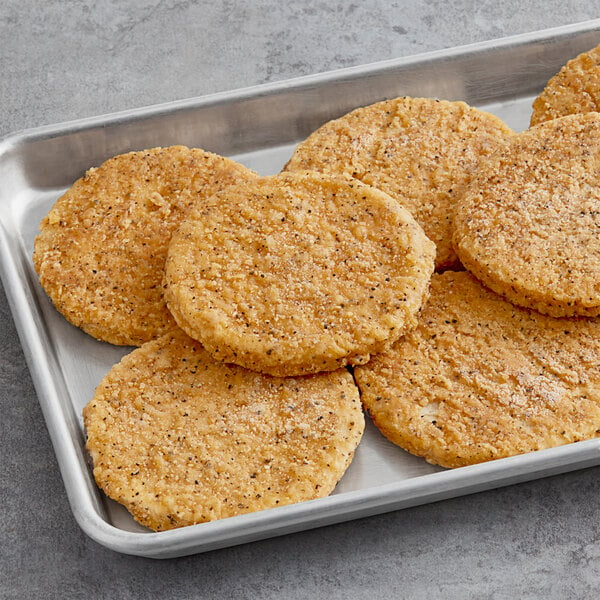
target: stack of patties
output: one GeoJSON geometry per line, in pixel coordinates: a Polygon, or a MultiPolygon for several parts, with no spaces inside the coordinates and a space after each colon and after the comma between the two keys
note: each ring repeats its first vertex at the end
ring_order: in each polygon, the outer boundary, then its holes
{"type": "Polygon", "coordinates": [[[480,166],[470,184],[456,200],[452,244],[460,261],[470,271],[434,275],[430,299],[417,326],[390,350],[354,372],[364,404],[382,432],[393,442],[433,463],[455,467],[600,436],[600,325],[596,317],[600,312],[600,113],[593,112],[598,105],[600,72],[597,48],[568,63],[535,102],[532,124],[551,119],[513,137],[480,166]]]}
{"type": "Polygon", "coordinates": [[[366,362],[371,353],[385,349],[404,332],[413,328],[433,270],[434,248],[414,219],[383,192],[357,182],[311,173],[262,178],[229,160],[197,150],[175,147],[120,155],[84,175],[55,205],[42,223],[33,258],[43,285],[59,310],[72,322],[98,338],[113,343],[143,344],[107,373],[83,413],[96,482],[109,496],[124,504],[138,521],[157,531],[323,496],[331,492],[350,462],[365,425],[357,387],[344,366],[366,362]],[[166,308],[163,286],[171,310],[181,329],[166,308]]]}
{"type": "MultiPolygon", "coordinates": [[[[600,435],[599,327],[600,297],[600,210],[598,181],[600,114],[566,116],[515,135],[500,119],[462,103],[419,98],[396,98],[360,108],[322,126],[299,145],[281,174],[263,178],[231,160],[199,150],[176,146],[121,155],[90,171],[59,199],[42,223],[33,261],[45,290],[67,319],[103,342],[140,346],[109,371],[83,413],[96,481],[108,496],[124,504],[139,522],[159,531],[329,495],[349,465],[365,429],[361,401],[383,434],[403,448],[441,466],[460,466],[600,435]]],[[[547,91],[559,107],[566,103],[547,91]]]]}

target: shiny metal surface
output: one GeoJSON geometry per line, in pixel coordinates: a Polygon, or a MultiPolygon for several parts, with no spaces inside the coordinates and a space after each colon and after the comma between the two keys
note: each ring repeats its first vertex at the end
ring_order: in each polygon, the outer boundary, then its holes
{"type": "Polygon", "coordinates": [[[356,518],[593,465],[600,464],[600,441],[593,440],[450,471],[433,466],[388,443],[370,423],[350,468],[331,497],[167,532],[153,533],[137,525],[123,508],[102,496],[95,485],[85,451],[81,412],[103,375],[129,350],[98,342],[68,324],[54,309],[37,282],[30,257],[39,221],[63,190],[86,170],[113,155],[131,150],[180,143],[231,156],[263,174],[276,173],[290,156],[295,144],[319,125],[356,107],[388,97],[407,95],[460,99],[499,115],[517,130],[527,127],[532,99],[567,59],[600,43],[600,20],[582,24],[464,47],[188,100],[17,133],[0,142],[0,264],[2,278],[61,469],[72,509],[81,527],[95,540],[119,552],[162,558],[193,553],[356,518]]]}

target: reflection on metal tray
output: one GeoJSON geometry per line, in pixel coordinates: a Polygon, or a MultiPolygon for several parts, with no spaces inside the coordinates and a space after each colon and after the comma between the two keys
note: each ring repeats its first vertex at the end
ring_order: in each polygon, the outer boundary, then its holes
{"type": "Polygon", "coordinates": [[[292,80],[23,132],[7,137],[0,145],[0,264],[3,281],[52,440],[75,517],[86,533],[103,545],[121,552],[159,558],[190,554],[406,507],[588,466],[600,464],[600,440],[592,440],[450,471],[434,467],[390,444],[369,424],[354,461],[333,494],[329,497],[156,534],[138,526],[123,508],[102,496],[95,485],[85,451],[81,412],[103,375],[128,351],[95,341],[66,322],[55,310],[40,288],[30,258],[39,221],[62,191],[89,168],[118,153],[161,145],[186,144],[230,156],[263,174],[277,173],[289,157],[296,143],[324,122],[358,106],[401,95],[460,99],[496,114],[517,130],[527,127],[532,99],[568,59],[600,43],[600,20],[557,29],[292,80]]]}

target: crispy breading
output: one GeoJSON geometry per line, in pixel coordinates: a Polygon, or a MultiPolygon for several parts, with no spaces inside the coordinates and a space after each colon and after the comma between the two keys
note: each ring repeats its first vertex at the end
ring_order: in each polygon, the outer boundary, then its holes
{"type": "Polygon", "coordinates": [[[533,126],[545,121],[576,113],[598,112],[600,108],[600,45],[567,62],[555,76],[550,79],[541,94],[535,99],[530,124],[533,126]]]}
{"type": "Polygon", "coordinates": [[[463,102],[453,102],[422,98],[403,97],[381,102],[357,109],[320,127],[298,146],[284,169],[289,170],[307,169],[348,175],[383,190],[395,199],[411,213],[437,247],[436,269],[459,268],[459,263],[452,247],[452,217],[455,200],[482,160],[496,150],[514,132],[497,117],[469,106],[463,102]]]}
{"type": "Polygon", "coordinates": [[[108,496],[123,504],[140,523],[156,530],[170,529],[325,496],[331,492],[349,465],[364,430],[364,420],[357,389],[350,374],[345,370],[296,378],[273,378],[236,366],[214,361],[199,344],[177,329],[160,338],[147,343],[127,356],[107,374],[84,410],[88,449],[93,460],[95,480],[108,496]]]}
{"type": "Polygon", "coordinates": [[[483,286],[468,272],[447,272],[433,277],[430,297],[416,329],[402,338],[386,353],[376,356],[368,364],[354,369],[364,405],[379,428],[392,442],[432,463],[448,467],[456,467],[509,456],[600,436],[600,322],[596,319],[554,318],[514,306],[483,286]]]}
{"type": "Polygon", "coordinates": [[[72,323],[98,339],[121,345],[138,345],[171,329],[175,324],[165,305],[162,293],[162,281],[167,248],[172,232],[193,203],[231,184],[250,180],[257,174],[232,160],[198,149],[174,146],[127,153],[110,159],[97,168],[91,169],[60,197],[40,225],[40,232],[35,241],[33,260],[42,285],[59,311],[72,323]]]}
{"type": "Polygon", "coordinates": [[[263,177],[228,189],[194,206],[173,237],[167,255],[165,300],[180,327],[199,341],[214,358],[278,376],[306,374],[366,362],[371,354],[382,351],[407,330],[414,327],[433,269],[434,246],[410,214],[384,193],[355,180],[307,172],[263,177]]]}
{"type": "Polygon", "coordinates": [[[518,305],[529,307],[553,316],[594,316],[600,314],[600,180],[598,168],[600,164],[600,113],[589,113],[567,116],[547,122],[516,135],[506,147],[481,167],[474,181],[456,207],[454,243],[457,253],[466,268],[492,289],[518,305]]]}

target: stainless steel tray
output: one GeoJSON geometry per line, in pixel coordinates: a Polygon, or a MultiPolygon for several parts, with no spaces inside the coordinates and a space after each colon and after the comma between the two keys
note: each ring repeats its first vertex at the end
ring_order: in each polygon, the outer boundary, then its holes
{"type": "Polygon", "coordinates": [[[39,221],[59,195],[90,166],[97,165],[110,156],[130,150],[181,143],[231,156],[263,174],[276,173],[288,159],[295,144],[319,125],[355,107],[385,98],[405,95],[460,99],[498,115],[517,130],[527,127],[532,99],[566,60],[600,43],[600,20],[555,29],[297,79],[21,132],[4,139],[0,144],[0,261],[1,275],[60,466],[72,510],[82,529],[99,543],[120,552],[158,558],[185,555],[407,507],[593,465],[600,464],[600,440],[592,440],[449,471],[434,467],[390,444],[369,424],[351,467],[330,497],[165,532],[153,533],[136,524],[123,508],[103,496],[95,485],[85,450],[81,412],[101,378],[128,350],[97,342],[66,322],[55,310],[40,288],[30,258],[39,221]]]}

